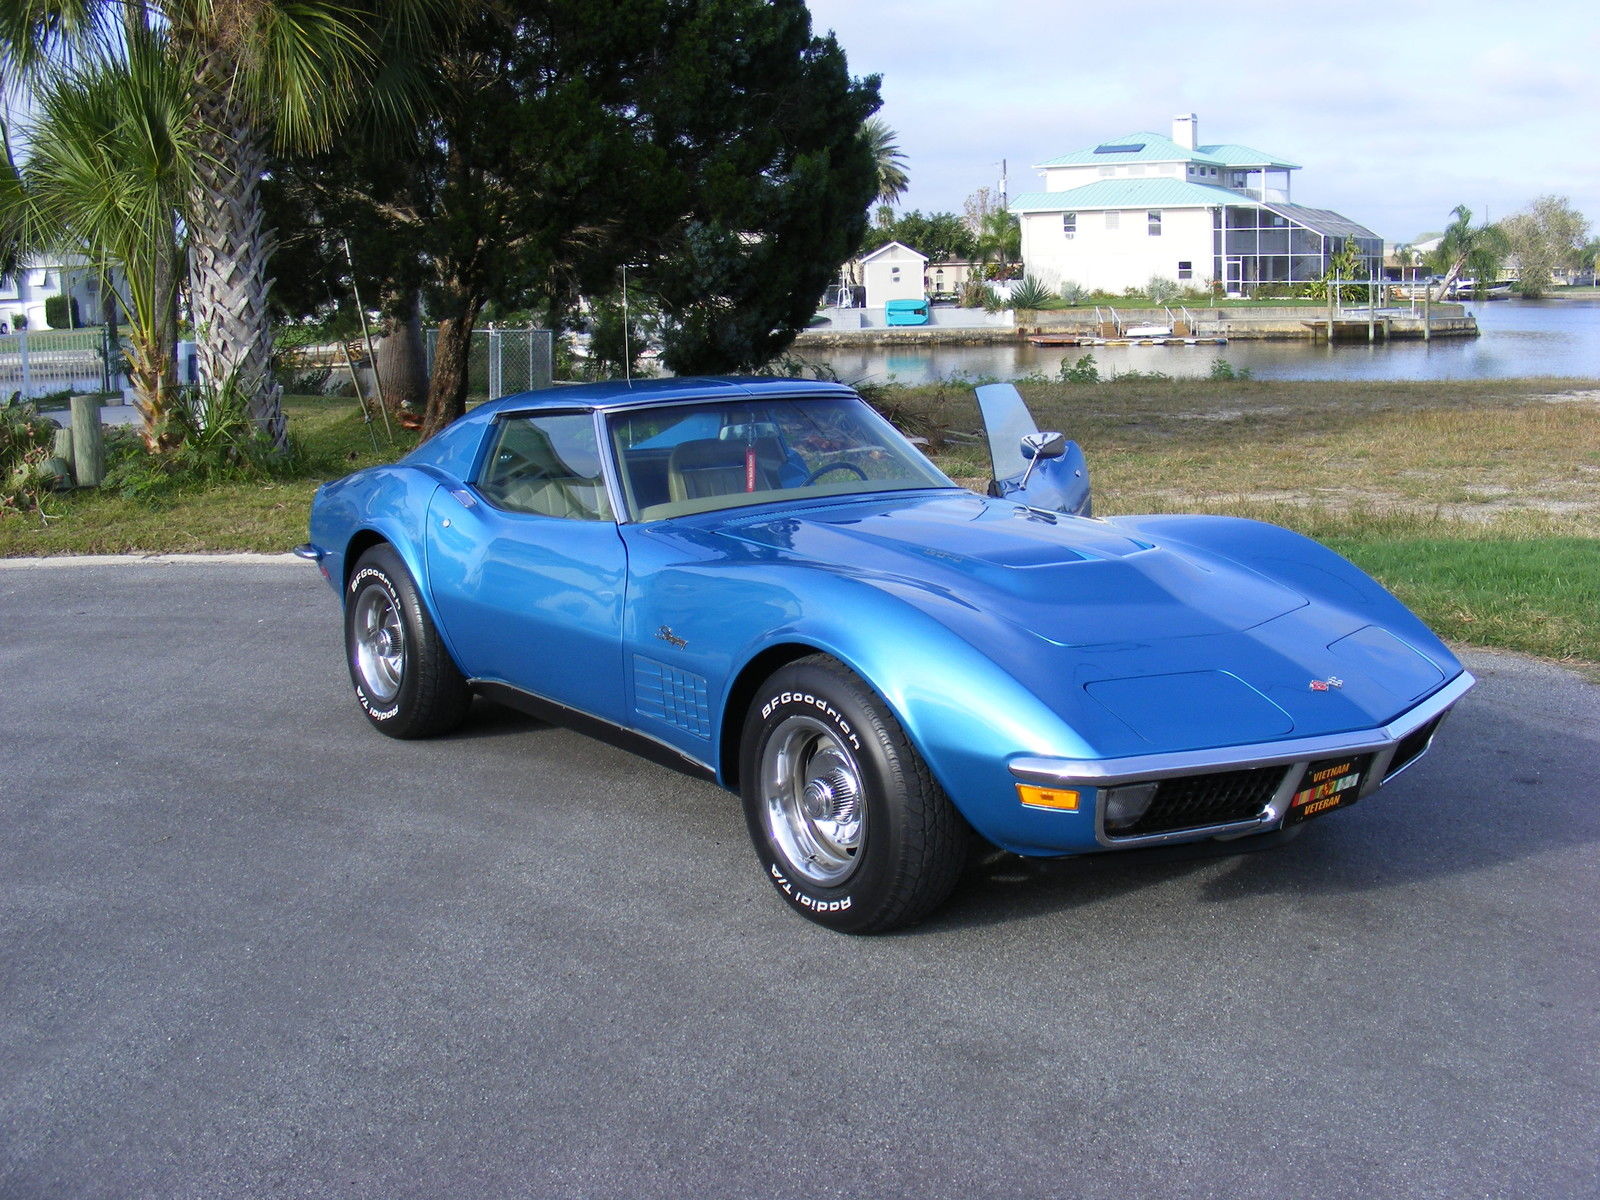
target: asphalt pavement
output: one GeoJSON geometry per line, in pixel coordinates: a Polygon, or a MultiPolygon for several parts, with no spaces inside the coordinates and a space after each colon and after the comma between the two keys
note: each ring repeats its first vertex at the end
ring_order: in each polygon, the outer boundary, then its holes
{"type": "Polygon", "coordinates": [[[0,567],[0,1197],[1098,1197],[1591,1197],[1600,1192],[1600,687],[1571,672],[1509,655],[1470,655],[1482,683],[1451,716],[1433,753],[1375,798],[1310,824],[1299,839],[1250,855],[988,862],[932,921],[903,934],[860,940],[827,932],[791,915],[759,874],[734,797],[580,735],[482,704],[457,736],[400,744],[371,731],[352,698],[342,662],[336,598],[308,564],[247,559],[0,567]]]}

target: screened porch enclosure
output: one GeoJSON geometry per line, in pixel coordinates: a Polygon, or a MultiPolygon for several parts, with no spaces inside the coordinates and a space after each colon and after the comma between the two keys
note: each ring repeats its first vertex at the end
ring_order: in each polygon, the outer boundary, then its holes
{"type": "Polygon", "coordinates": [[[1318,281],[1331,271],[1333,258],[1342,251],[1348,238],[1355,240],[1366,277],[1374,277],[1381,269],[1383,240],[1364,227],[1332,211],[1278,203],[1220,207],[1213,210],[1214,278],[1224,281],[1228,291],[1247,291],[1256,286],[1270,284],[1293,285],[1318,281]]]}

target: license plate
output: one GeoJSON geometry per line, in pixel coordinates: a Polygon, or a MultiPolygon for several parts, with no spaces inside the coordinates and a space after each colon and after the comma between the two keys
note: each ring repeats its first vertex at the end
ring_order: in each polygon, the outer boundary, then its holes
{"type": "Polygon", "coordinates": [[[1347,807],[1357,801],[1363,776],[1369,761],[1368,755],[1321,761],[1308,766],[1294,794],[1284,820],[1284,826],[1293,825],[1338,808],[1347,807]]]}

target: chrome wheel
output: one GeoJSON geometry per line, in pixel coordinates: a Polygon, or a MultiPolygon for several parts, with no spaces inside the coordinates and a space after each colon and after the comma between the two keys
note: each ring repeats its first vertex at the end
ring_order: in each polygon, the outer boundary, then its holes
{"type": "Polygon", "coordinates": [[[353,620],[355,668],[373,701],[382,704],[390,702],[398,695],[403,678],[405,647],[405,633],[398,602],[386,587],[372,583],[357,596],[353,620]]]}
{"type": "Polygon", "coordinates": [[[788,716],[773,731],[763,747],[760,768],[762,812],[772,844],[795,874],[816,886],[835,886],[847,878],[857,867],[865,833],[866,799],[859,763],[827,726],[809,716],[788,716]]]}

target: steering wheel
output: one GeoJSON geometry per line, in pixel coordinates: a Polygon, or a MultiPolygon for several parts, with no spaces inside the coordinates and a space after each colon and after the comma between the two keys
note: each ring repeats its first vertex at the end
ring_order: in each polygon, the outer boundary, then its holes
{"type": "Polygon", "coordinates": [[[810,473],[801,486],[809,486],[822,476],[836,470],[844,470],[852,472],[862,481],[867,481],[869,476],[856,465],[846,461],[840,460],[822,465],[810,473]]]}

